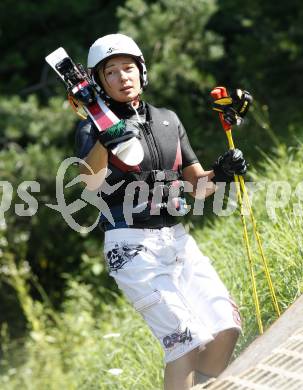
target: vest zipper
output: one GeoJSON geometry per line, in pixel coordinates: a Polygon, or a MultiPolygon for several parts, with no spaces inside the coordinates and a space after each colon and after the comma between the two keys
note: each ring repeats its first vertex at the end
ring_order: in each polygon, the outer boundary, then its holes
{"type": "MultiPolygon", "coordinates": [[[[150,154],[152,162],[152,169],[161,169],[160,155],[154,138],[150,128],[150,122],[145,122],[143,125],[146,136],[146,140],[147,144],[150,154]]],[[[162,210],[161,209],[160,214],[162,217],[163,222],[163,226],[166,226],[167,224],[168,217],[166,212],[162,212],[162,210]]]]}
{"type": "Polygon", "coordinates": [[[148,148],[150,153],[152,165],[152,169],[160,169],[161,164],[160,163],[160,158],[158,150],[152,133],[150,129],[150,124],[147,122],[146,121],[143,125],[144,130],[146,135],[146,140],[148,148]]]}
{"type": "MultiPolygon", "coordinates": [[[[145,138],[146,140],[149,151],[151,158],[152,165],[152,169],[159,169],[160,165],[159,153],[152,133],[150,129],[150,122],[151,121],[147,120],[144,122],[141,121],[138,112],[136,108],[132,106],[133,110],[134,110],[139,124],[141,124],[146,136],[145,138]]],[[[147,115],[149,118],[149,113],[147,115]]]]}

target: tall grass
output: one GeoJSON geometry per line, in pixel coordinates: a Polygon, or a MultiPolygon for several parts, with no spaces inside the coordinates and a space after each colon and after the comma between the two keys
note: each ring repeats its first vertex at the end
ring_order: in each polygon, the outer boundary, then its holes
{"type": "MultiPolygon", "coordinates": [[[[1,344],[2,352],[0,386],[1,390],[28,389],[40,390],[77,389],[119,389],[157,390],[163,388],[163,352],[139,316],[122,298],[117,296],[115,305],[97,302],[92,286],[70,279],[63,306],[60,312],[55,312],[47,302],[43,304],[32,300],[28,292],[28,283],[30,270],[18,269],[12,258],[6,268],[6,278],[15,288],[29,324],[29,331],[27,336],[17,344],[8,339],[6,326],[1,329],[1,344]]],[[[255,181],[266,180],[264,189],[255,195],[253,206],[259,230],[263,240],[264,248],[280,306],[284,310],[302,293],[303,287],[302,235],[303,230],[301,217],[294,214],[294,203],[300,203],[293,194],[287,206],[276,210],[276,221],[270,221],[265,208],[266,190],[273,180],[288,181],[294,190],[301,178],[302,166],[301,159],[303,147],[295,149],[278,148],[274,159],[266,158],[257,171],[252,171],[251,178],[255,181]]],[[[258,333],[248,268],[242,237],[242,230],[238,212],[227,218],[217,218],[211,225],[201,228],[197,225],[193,232],[203,252],[209,256],[240,307],[243,320],[243,334],[236,350],[237,355],[258,333]]],[[[263,321],[266,327],[275,320],[276,315],[272,305],[261,262],[257,256],[255,269],[263,321]]],[[[253,253],[257,253],[257,246],[253,243],[253,253]]]]}
{"type": "MultiPolygon", "coordinates": [[[[61,313],[55,315],[50,309],[45,308],[43,315],[33,301],[31,305],[31,319],[40,324],[35,330],[31,327],[27,338],[16,347],[15,343],[12,350],[3,330],[2,335],[2,349],[3,355],[1,366],[0,386],[1,390],[21,389],[48,389],[52,390],[65,389],[124,389],[129,388],[136,389],[146,389],[161,388],[163,370],[161,362],[162,358],[162,352],[139,316],[122,298],[118,297],[114,307],[100,303],[98,314],[95,310],[96,304],[91,287],[74,281],[70,281],[65,300],[61,313]]],[[[26,295],[27,304],[30,298],[26,295]]]]}
{"type": "MultiPolygon", "coordinates": [[[[257,171],[253,170],[250,176],[251,181],[258,183],[262,182],[263,189],[255,194],[252,203],[253,210],[262,241],[263,247],[280,308],[282,312],[303,292],[303,261],[302,257],[303,241],[303,231],[302,218],[296,211],[296,205],[301,205],[295,190],[302,179],[302,169],[301,156],[303,149],[302,144],[297,148],[287,148],[282,145],[275,150],[275,159],[265,156],[257,171]],[[267,199],[268,189],[277,181],[290,183],[291,189],[291,195],[284,207],[275,208],[275,219],[271,218],[272,213],[267,211],[266,202],[268,207],[273,206],[267,199]]],[[[212,259],[215,267],[239,305],[243,321],[243,334],[237,347],[237,355],[258,333],[258,329],[253,298],[252,287],[239,212],[227,217],[218,217],[212,224],[201,229],[195,229],[194,234],[202,251],[212,259]]],[[[263,266],[250,221],[249,216],[246,218],[253,255],[255,276],[260,304],[262,318],[265,329],[275,320],[276,316],[264,271],[263,266]]]]}

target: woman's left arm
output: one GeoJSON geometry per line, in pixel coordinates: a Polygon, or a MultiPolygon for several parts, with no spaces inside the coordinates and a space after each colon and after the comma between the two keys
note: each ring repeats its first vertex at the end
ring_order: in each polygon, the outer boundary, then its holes
{"type": "Polygon", "coordinates": [[[216,186],[211,180],[214,176],[213,170],[205,171],[202,167],[200,163],[195,163],[188,166],[183,169],[182,174],[183,178],[185,182],[189,182],[193,187],[193,191],[188,193],[193,197],[198,199],[202,199],[207,197],[215,192],[216,186]]]}

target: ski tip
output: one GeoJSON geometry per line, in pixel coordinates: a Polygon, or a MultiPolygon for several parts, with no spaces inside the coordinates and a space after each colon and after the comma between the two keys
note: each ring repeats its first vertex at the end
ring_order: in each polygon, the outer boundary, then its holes
{"type": "Polygon", "coordinates": [[[45,57],[46,62],[50,64],[51,65],[58,62],[62,60],[64,58],[69,56],[63,47],[60,47],[58,48],[45,57]]]}

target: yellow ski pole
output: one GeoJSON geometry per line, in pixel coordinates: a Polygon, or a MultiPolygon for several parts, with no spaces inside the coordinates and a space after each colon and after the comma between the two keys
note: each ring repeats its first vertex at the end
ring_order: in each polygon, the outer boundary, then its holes
{"type": "MultiPolygon", "coordinates": [[[[243,203],[241,191],[243,192],[246,205],[249,211],[253,229],[258,246],[260,255],[262,259],[265,274],[268,284],[274,307],[278,315],[280,315],[280,311],[278,303],[266,260],[262,246],[261,239],[257,229],[256,221],[254,217],[253,212],[247,192],[244,180],[242,176],[235,176],[235,181],[237,186],[238,198],[241,210],[243,210],[243,203]],[[239,183],[240,185],[240,189],[238,189],[239,183]]],[[[255,275],[254,277],[252,256],[248,253],[252,251],[248,247],[249,243],[247,235],[247,230],[244,216],[241,211],[241,218],[244,230],[244,239],[246,244],[252,280],[253,293],[255,302],[257,317],[260,333],[263,332],[258,296],[256,290],[255,275]]],[[[232,137],[231,130],[231,126],[225,121],[222,112],[219,113],[220,120],[227,137],[230,150],[235,148],[232,137]]],[[[229,99],[227,92],[225,87],[217,87],[210,93],[214,99],[222,99],[224,98],[229,99]]]]}
{"type": "Polygon", "coordinates": [[[257,227],[253,212],[247,192],[244,180],[242,176],[239,176],[240,184],[240,185],[245,197],[247,207],[248,207],[253,228],[254,233],[255,235],[263,265],[266,278],[269,288],[273,304],[274,307],[278,316],[279,317],[281,313],[280,310],[275,292],[272,280],[270,274],[267,261],[265,257],[261,240],[257,227]]]}
{"type": "MultiPolygon", "coordinates": [[[[238,187],[240,183],[240,198],[238,194],[238,197],[241,210],[243,206],[241,191],[243,192],[246,205],[249,211],[250,216],[254,233],[258,246],[260,255],[262,259],[265,274],[268,284],[270,292],[274,307],[279,317],[280,315],[280,310],[271,278],[266,258],[265,257],[262,245],[260,236],[258,232],[256,222],[245,185],[244,180],[242,176],[235,176],[235,182],[238,187]]],[[[234,145],[231,132],[231,126],[225,121],[222,113],[220,111],[219,115],[221,123],[225,131],[227,136],[230,149],[235,149],[234,145]]],[[[210,93],[214,99],[220,99],[224,98],[229,99],[227,92],[225,87],[217,87],[210,93]]],[[[258,313],[258,298],[256,295],[256,310],[258,313]]],[[[245,110],[247,102],[244,102],[243,108],[245,110]]],[[[252,280],[254,291],[255,282],[252,280]]],[[[261,330],[262,325],[263,324],[259,325],[259,329],[261,330]]],[[[254,274],[251,272],[252,276],[254,280],[254,274]]],[[[245,220],[242,223],[244,227],[245,220]]],[[[249,263],[251,263],[250,258],[249,259],[249,263]]],[[[246,235],[244,231],[244,236],[246,235]]],[[[246,231],[247,234],[247,228],[246,231]]]]}
{"type": "MultiPolygon", "coordinates": [[[[244,195],[246,206],[248,208],[252,224],[255,237],[258,245],[259,251],[263,264],[265,274],[266,278],[269,288],[273,304],[278,316],[280,316],[280,311],[274,288],[272,280],[270,274],[266,258],[264,253],[260,236],[258,231],[256,222],[250,202],[244,180],[242,176],[235,175],[235,179],[236,185],[240,184],[240,188],[244,195]]],[[[231,131],[231,126],[229,125],[224,128],[228,140],[229,148],[231,149],[235,149],[231,131]]],[[[241,208],[243,208],[243,204],[242,197],[240,191],[241,202],[239,202],[241,208]]],[[[221,123],[223,119],[225,124],[226,123],[222,117],[221,123]]]]}
{"type": "MultiPolygon", "coordinates": [[[[256,280],[254,272],[254,265],[251,247],[250,245],[246,223],[245,218],[243,212],[243,201],[241,191],[239,184],[239,177],[235,175],[235,180],[237,192],[237,196],[240,208],[240,212],[241,220],[243,228],[243,234],[245,246],[247,254],[250,274],[252,285],[253,298],[255,306],[256,312],[257,321],[260,333],[263,334],[263,328],[259,300],[257,292],[256,284],[256,280]]],[[[219,113],[219,117],[222,125],[227,137],[230,150],[231,149],[235,149],[232,137],[231,130],[231,126],[225,122],[222,113],[219,113]]],[[[225,87],[216,87],[211,93],[211,95],[215,100],[227,97],[227,93],[225,87]]]]}

